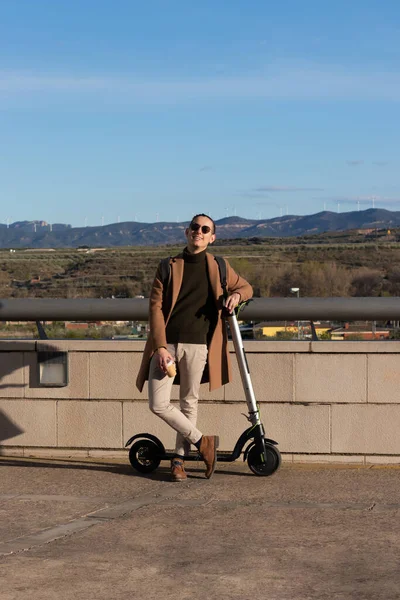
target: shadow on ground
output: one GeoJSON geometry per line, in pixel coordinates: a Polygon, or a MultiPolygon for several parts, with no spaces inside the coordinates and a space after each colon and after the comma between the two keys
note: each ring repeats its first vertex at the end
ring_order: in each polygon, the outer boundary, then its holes
{"type": "MultiPolygon", "coordinates": [[[[8,466],[24,468],[57,469],[83,470],[93,472],[108,472],[117,475],[148,479],[156,481],[170,481],[170,471],[169,466],[161,466],[155,471],[149,474],[141,474],[134,470],[129,463],[125,464],[118,463],[96,462],[91,461],[89,462],[73,461],[66,459],[55,459],[17,458],[4,456],[0,458],[0,466],[8,466]]],[[[188,475],[192,479],[204,479],[204,468],[201,463],[197,466],[187,466],[188,475]]],[[[218,474],[225,474],[236,477],[256,477],[250,472],[242,472],[218,468],[218,474]]]]}

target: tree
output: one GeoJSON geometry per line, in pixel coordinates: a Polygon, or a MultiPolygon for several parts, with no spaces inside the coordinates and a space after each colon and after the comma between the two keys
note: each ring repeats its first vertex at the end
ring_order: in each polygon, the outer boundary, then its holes
{"type": "Polygon", "coordinates": [[[383,288],[384,277],[380,271],[364,268],[363,268],[359,269],[358,273],[353,279],[351,283],[352,287],[352,296],[361,297],[376,297],[381,295],[383,288]]]}

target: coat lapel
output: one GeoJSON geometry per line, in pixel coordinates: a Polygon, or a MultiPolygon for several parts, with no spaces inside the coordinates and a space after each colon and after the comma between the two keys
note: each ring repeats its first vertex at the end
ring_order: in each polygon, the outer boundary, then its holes
{"type": "Polygon", "coordinates": [[[222,292],[220,285],[219,271],[217,262],[212,254],[207,253],[206,255],[210,282],[213,292],[215,300],[217,304],[222,292]]]}
{"type": "Polygon", "coordinates": [[[171,308],[168,316],[168,320],[176,303],[182,283],[183,278],[184,262],[183,258],[177,257],[172,260],[171,269],[172,296],[171,299],[171,308]]]}

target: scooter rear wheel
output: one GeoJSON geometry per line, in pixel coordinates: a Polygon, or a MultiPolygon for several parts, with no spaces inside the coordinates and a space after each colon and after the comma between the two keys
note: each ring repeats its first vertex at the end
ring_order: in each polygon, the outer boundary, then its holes
{"type": "Polygon", "coordinates": [[[270,476],[278,470],[281,464],[281,455],[277,448],[267,442],[264,442],[267,458],[266,462],[262,461],[259,450],[258,450],[256,445],[252,446],[247,457],[247,462],[250,469],[253,473],[259,476],[270,476]]]}
{"type": "Polygon", "coordinates": [[[160,450],[157,444],[151,440],[143,439],[144,440],[139,440],[132,445],[129,451],[129,459],[133,468],[139,472],[144,474],[153,472],[159,465],[161,461],[159,456],[160,450]]]}

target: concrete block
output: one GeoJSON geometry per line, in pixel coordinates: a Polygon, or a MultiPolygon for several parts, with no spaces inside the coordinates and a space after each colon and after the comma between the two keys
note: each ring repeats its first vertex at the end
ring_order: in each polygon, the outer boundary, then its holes
{"type": "Polygon", "coordinates": [[[135,353],[123,352],[114,353],[112,352],[94,352],[90,354],[90,399],[131,399],[140,393],[136,389],[135,383],[140,364],[141,356],[135,353]]]}
{"type": "Polygon", "coordinates": [[[329,353],[331,354],[338,353],[342,354],[347,353],[365,354],[372,353],[400,353],[400,342],[395,340],[373,341],[360,341],[325,341],[311,342],[311,353],[329,353]]]}
{"type": "Polygon", "coordinates": [[[371,354],[367,356],[368,366],[368,403],[396,403],[400,404],[400,355],[394,354],[383,354],[379,355],[375,354],[371,354]]]}
{"type": "Polygon", "coordinates": [[[56,401],[28,400],[0,400],[0,440],[3,446],[56,446],[56,401]]]}
{"type": "MultiPolygon", "coordinates": [[[[254,340],[244,340],[243,345],[246,354],[253,353],[271,354],[280,353],[306,353],[310,352],[310,348],[311,342],[307,341],[299,341],[295,340],[291,341],[276,341],[254,340]]],[[[234,345],[232,341],[228,341],[228,351],[234,353],[234,345]]]]}
{"type": "Polygon", "coordinates": [[[292,464],[295,455],[294,455],[291,453],[281,453],[282,463],[292,464]]]}
{"type": "Polygon", "coordinates": [[[122,404],[118,402],[74,401],[58,401],[58,447],[86,448],[122,448],[122,404]]]}
{"type": "MultiPolygon", "coordinates": [[[[249,367],[251,379],[256,399],[263,402],[293,402],[293,355],[289,354],[246,354],[249,367]]],[[[231,355],[231,359],[233,380],[225,386],[225,401],[245,401],[245,396],[243,386],[237,361],[235,355],[231,355]]]]}
{"type": "Polygon", "coordinates": [[[89,450],[87,455],[91,458],[100,459],[106,459],[114,461],[115,460],[126,462],[128,464],[128,449],[118,450],[97,449],[95,450],[89,450]]]}
{"type": "Polygon", "coordinates": [[[68,339],[66,340],[38,340],[37,343],[39,349],[42,345],[46,346],[50,343],[55,346],[60,350],[65,351],[88,352],[137,352],[142,353],[146,342],[133,340],[104,340],[76,339],[68,339]]]}
{"type": "Polygon", "coordinates": [[[316,354],[295,356],[295,402],[324,402],[328,403],[347,402],[366,402],[367,397],[366,390],[366,359],[365,355],[316,354]]]}
{"type": "Polygon", "coordinates": [[[369,455],[376,454],[388,455],[393,454],[400,454],[400,405],[337,405],[332,407],[332,452],[345,453],[357,453],[369,455]]]}
{"type": "Polygon", "coordinates": [[[365,460],[364,456],[352,455],[345,455],[323,454],[295,454],[293,457],[293,463],[306,463],[337,464],[353,464],[364,465],[365,460]]]}
{"type": "Polygon", "coordinates": [[[0,398],[23,398],[25,385],[24,378],[24,365],[23,360],[24,356],[24,352],[1,352],[0,357],[0,398]]]}
{"type": "Polygon", "coordinates": [[[400,456],[389,456],[382,455],[378,456],[366,456],[365,460],[366,464],[373,465],[378,467],[381,465],[393,465],[394,468],[400,466],[400,456]]]}
{"type": "Polygon", "coordinates": [[[25,389],[25,398],[40,398],[44,399],[49,398],[55,399],[62,398],[71,398],[76,399],[89,397],[89,357],[88,353],[71,352],[68,355],[69,384],[64,387],[45,387],[39,386],[38,376],[37,353],[25,353],[24,356],[28,371],[28,377],[29,385],[25,389]]]}
{"type": "Polygon", "coordinates": [[[266,430],[266,437],[272,438],[279,443],[278,449],[283,452],[302,453],[330,453],[330,406],[316,405],[305,406],[293,404],[270,404],[261,406],[261,419],[266,430]]]}
{"type": "Polygon", "coordinates": [[[1,458],[14,457],[23,457],[24,455],[24,450],[21,446],[21,448],[16,447],[16,448],[9,446],[4,446],[0,445],[0,467],[1,465],[1,458]]]}
{"type": "Polygon", "coordinates": [[[76,460],[88,458],[88,450],[79,449],[74,449],[42,448],[24,448],[24,457],[36,458],[51,459],[65,460],[72,459],[76,460]]]}

